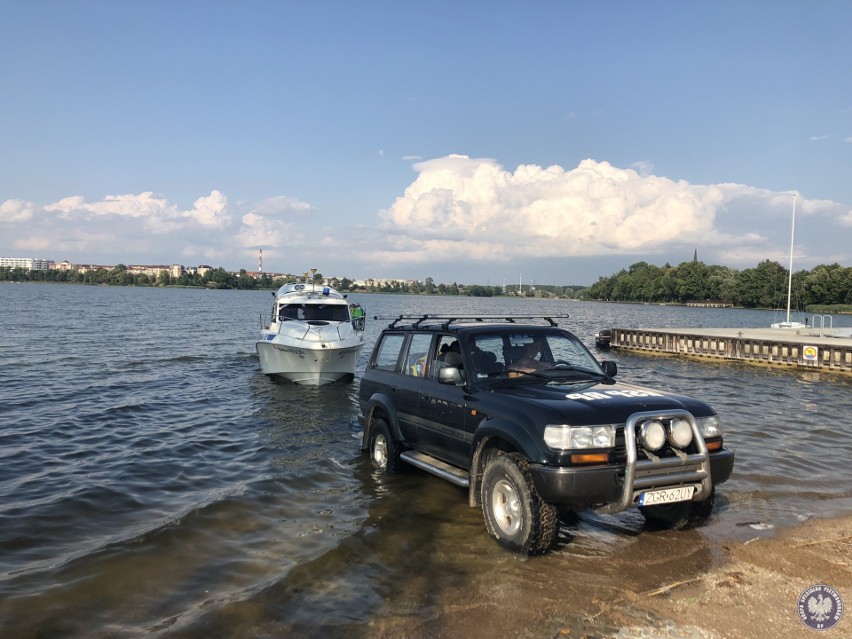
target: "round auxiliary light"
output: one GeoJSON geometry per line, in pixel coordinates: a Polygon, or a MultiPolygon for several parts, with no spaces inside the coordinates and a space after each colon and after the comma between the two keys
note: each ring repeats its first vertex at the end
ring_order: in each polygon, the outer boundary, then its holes
{"type": "Polygon", "coordinates": [[[693,437],[692,429],[690,424],[686,419],[677,418],[672,420],[669,430],[668,437],[669,443],[676,448],[683,449],[687,447],[691,444],[693,437]]]}
{"type": "Polygon", "coordinates": [[[647,420],[641,424],[639,432],[639,437],[641,445],[647,450],[654,451],[660,450],[666,442],[666,433],[664,425],[658,420],[647,420]]]}

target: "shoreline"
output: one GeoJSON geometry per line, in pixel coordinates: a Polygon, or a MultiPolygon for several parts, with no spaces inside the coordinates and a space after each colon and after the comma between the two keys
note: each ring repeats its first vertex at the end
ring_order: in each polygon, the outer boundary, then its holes
{"type": "MultiPolygon", "coordinates": [[[[631,593],[627,603],[650,615],[668,618],[679,627],[692,626],[702,631],[697,635],[723,639],[795,639],[820,633],[805,626],[798,616],[797,605],[800,596],[810,585],[827,584],[839,592],[845,606],[852,604],[852,514],[848,514],[822,519],[816,518],[779,530],[772,536],[758,536],[742,542],[719,542],[719,561],[707,572],[684,574],[683,579],[666,584],[651,592],[631,593]]],[[[852,636],[852,616],[847,611],[834,628],[824,631],[827,637],[852,636]]]]}
{"type": "Polygon", "coordinates": [[[778,529],[755,530],[755,536],[741,542],[723,533],[709,537],[698,530],[643,533],[636,542],[611,554],[584,557],[558,550],[548,555],[505,565],[464,584],[433,584],[440,603],[427,618],[415,619],[394,607],[368,625],[366,637],[387,639],[404,636],[410,639],[442,638],[489,639],[496,636],[528,639],[800,639],[808,636],[835,638],[852,636],[852,613],[846,612],[835,627],[822,633],[807,628],[798,616],[798,598],[811,586],[824,583],[838,591],[845,607],[852,605],[852,512],[828,518],[816,518],[778,529]]]}

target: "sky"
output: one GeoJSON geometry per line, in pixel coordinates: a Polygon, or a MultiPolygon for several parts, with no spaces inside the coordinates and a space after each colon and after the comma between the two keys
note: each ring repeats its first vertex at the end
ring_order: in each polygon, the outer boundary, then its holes
{"type": "Polygon", "coordinates": [[[830,263],[852,266],[852,4],[845,0],[672,2],[478,1],[163,1],[0,0],[0,255],[90,264],[203,264],[256,271],[261,248],[266,272],[301,273],[315,267],[323,275],[501,285],[505,283],[588,284],[642,260],[660,266],[694,259],[744,270],[768,258],[788,265],[795,195],[794,271],[830,263]]]}

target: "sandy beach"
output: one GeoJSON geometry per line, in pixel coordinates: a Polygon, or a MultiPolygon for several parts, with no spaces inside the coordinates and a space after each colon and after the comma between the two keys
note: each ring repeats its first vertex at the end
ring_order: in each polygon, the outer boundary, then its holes
{"type": "MultiPolygon", "coordinates": [[[[669,620],[681,628],[695,627],[694,636],[727,639],[798,639],[809,636],[852,637],[852,616],[845,614],[834,628],[821,632],[807,628],[797,615],[797,602],[803,591],[811,585],[826,584],[837,590],[847,606],[852,599],[852,515],[841,518],[809,521],[797,527],[780,531],[777,536],[768,538],[756,536],[750,541],[721,544],[719,564],[704,573],[685,573],[682,578],[649,592],[629,592],[624,603],[631,613],[637,611],[662,620],[669,620]]],[[[630,615],[626,615],[623,622],[630,624],[630,615]]]]}
{"type": "Polygon", "coordinates": [[[830,519],[813,519],[791,528],[770,531],[756,530],[754,536],[743,541],[698,540],[698,531],[662,532],[647,538],[607,562],[604,575],[590,575],[580,583],[564,581],[568,565],[559,553],[529,560],[525,567],[504,581],[493,574],[465,587],[442,587],[441,602],[430,619],[414,620],[410,614],[391,615],[375,622],[369,634],[375,637],[447,637],[484,638],[489,637],[615,639],[798,639],[805,637],[852,638],[852,614],[846,612],[834,628],[824,631],[811,630],[799,619],[797,605],[801,593],[814,584],[826,584],[837,590],[847,607],[852,600],[852,514],[830,519]]]}

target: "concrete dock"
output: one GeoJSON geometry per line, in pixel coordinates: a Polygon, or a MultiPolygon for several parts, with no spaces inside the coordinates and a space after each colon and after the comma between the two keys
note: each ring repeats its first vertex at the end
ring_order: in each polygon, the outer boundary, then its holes
{"type": "Polygon", "coordinates": [[[848,329],[842,332],[835,331],[836,336],[828,336],[826,332],[809,329],[776,329],[698,328],[612,328],[610,348],[651,354],[734,361],[751,364],[800,370],[820,371],[852,375],[852,336],[846,336],[848,329]]]}

